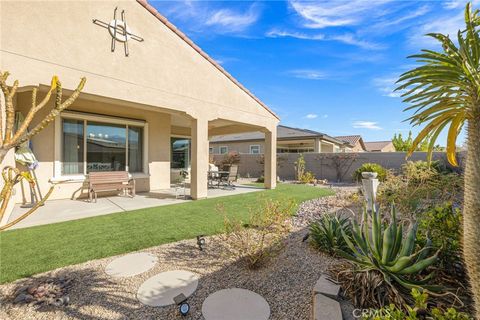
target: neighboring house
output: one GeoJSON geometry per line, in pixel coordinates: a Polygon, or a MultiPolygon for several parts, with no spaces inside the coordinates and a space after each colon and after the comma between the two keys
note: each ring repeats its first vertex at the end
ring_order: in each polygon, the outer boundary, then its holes
{"type": "MultiPolygon", "coordinates": [[[[347,147],[352,147],[348,143],[319,132],[311,130],[295,128],[279,125],[277,128],[277,153],[295,153],[318,152],[342,152],[347,147]]],[[[266,136],[261,132],[249,132],[251,133],[232,134],[215,136],[210,139],[210,153],[215,154],[226,154],[232,151],[245,154],[263,154],[265,146],[264,140],[266,136]]]]}
{"type": "Polygon", "coordinates": [[[359,135],[351,135],[347,136],[336,136],[335,138],[337,139],[345,142],[352,146],[351,148],[346,149],[346,152],[362,152],[367,151],[365,144],[361,136],[359,135]]]}
{"type": "Polygon", "coordinates": [[[371,142],[366,142],[364,143],[367,150],[367,151],[372,152],[394,152],[396,151],[392,141],[373,141],[371,142]]]}
{"type": "MultiPolygon", "coordinates": [[[[45,95],[53,75],[58,75],[64,88],[65,100],[84,75],[87,79],[84,90],[75,103],[44,130],[32,139],[32,148],[40,164],[36,173],[44,195],[52,182],[64,182],[57,186],[51,198],[70,198],[86,193],[84,186],[88,173],[95,171],[128,171],[136,181],[137,191],[145,191],[170,188],[171,171],[191,168],[191,194],[194,199],[207,197],[207,177],[209,153],[209,137],[258,130],[267,133],[258,140],[265,152],[265,186],[274,189],[276,182],[276,129],[279,119],[273,112],[144,0],[119,2],[101,1],[8,1],[1,4],[0,19],[2,28],[0,69],[11,73],[10,84],[17,78],[20,84],[15,102],[16,109],[26,115],[30,106],[33,88],[38,88],[38,102],[45,95]],[[114,32],[112,17],[117,6],[117,25],[122,24],[123,12],[128,23],[128,31],[135,35],[124,35],[121,27],[114,32]]],[[[2,165],[15,165],[11,153],[2,165]]],[[[43,108],[32,127],[48,112],[47,108],[43,108]]],[[[14,199],[21,202],[21,192],[19,186],[14,199]]]]}

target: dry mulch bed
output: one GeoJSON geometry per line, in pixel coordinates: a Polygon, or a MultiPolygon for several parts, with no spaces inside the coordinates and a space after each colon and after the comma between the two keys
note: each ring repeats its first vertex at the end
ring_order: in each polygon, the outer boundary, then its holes
{"type": "MultiPolygon", "coordinates": [[[[208,295],[220,289],[235,287],[249,289],[263,296],[271,306],[271,320],[309,319],[311,315],[312,289],[320,274],[339,262],[333,258],[322,254],[301,240],[306,233],[307,221],[311,218],[310,211],[324,205],[313,200],[302,205],[299,209],[299,214],[294,220],[295,229],[286,240],[285,250],[262,268],[257,270],[247,270],[243,264],[224,255],[221,241],[215,236],[207,238],[207,244],[204,252],[198,249],[195,239],[182,241],[142,250],[156,255],[159,259],[155,267],[144,273],[133,277],[116,279],[108,276],[104,271],[106,265],[116,257],[111,257],[62,268],[0,286],[0,319],[204,319],[201,314],[201,305],[208,295]],[[148,278],[161,272],[182,269],[198,273],[200,278],[197,290],[188,300],[191,307],[190,313],[186,318],[180,315],[176,306],[158,307],[144,306],[136,300],[137,289],[148,278]],[[25,290],[30,286],[37,288],[49,280],[51,284],[53,278],[53,284],[59,279],[69,282],[60,295],[67,298],[68,304],[24,302],[13,303],[20,289],[25,290]]],[[[342,306],[346,314],[351,314],[351,307],[346,302],[342,306]]],[[[333,196],[329,200],[321,199],[317,201],[330,201],[338,196],[333,196]]]]}

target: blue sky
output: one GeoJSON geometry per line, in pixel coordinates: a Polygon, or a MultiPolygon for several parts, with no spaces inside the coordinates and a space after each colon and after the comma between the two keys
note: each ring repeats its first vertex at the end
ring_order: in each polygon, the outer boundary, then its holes
{"type": "MultiPolygon", "coordinates": [[[[406,106],[393,90],[398,75],[414,66],[414,61],[405,58],[423,48],[437,48],[436,43],[423,35],[429,32],[455,34],[462,24],[465,1],[443,1],[335,0],[310,2],[294,0],[279,1],[152,1],[151,4],[280,116],[282,124],[321,131],[334,136],[338,135],[361,134],[366,141],[390,139],[395,132],[406,134],[410,128],[408,122],[401,122],[410,115],[402,111],[406,106]]],[[[444,146],[444,137],[439,142],[444,146]]]]}

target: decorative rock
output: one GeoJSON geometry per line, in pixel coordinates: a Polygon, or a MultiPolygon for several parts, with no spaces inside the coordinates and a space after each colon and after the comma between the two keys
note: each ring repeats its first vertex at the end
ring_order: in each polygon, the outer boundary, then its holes
{"type": "Polygon", "coordinates": [[[137,294],[137,299],[143,304],[151,306],[166,306],[174,303],[174,297],[175,297],[182,293],[187,297],[188,297],[194,293],[198,285],[198,279],[197,275],[191,272],[182,270],[177,270],[160,273],[146,280],[139,288],[137,294]]]}
{"type": "Polygon", "coordinates": [[[152,268],[157,262],[157,257],[151,254],[147,253],[132,253],[113,260],[106,267],[105,272],[109,275],[113,277],[128,277],[140,274],[145,272],[152,268]]]}
{"type": "Polygon", "coordinates": [[[217,291],[206,298],[202,306],[202,314],[205,320],[267,320],[270,316],[270,308],[267,302],[263,297],[256,293],[245,289],[234,288],[217,291]]]}
{"type": "Polygon", "coordinates": [[[315,285],[313,291],[314,294],[320,293],[328,297],[336,300],[337,299],[340,292],[340,286],[336,284],[331,281],[324,275],[322,275],[318,280],[315,285]]]}
{"type": "Polygon", "coordinates": [[[313,320],[342,320],[343,318],[339,302],[336,301],[321,294],[314,294],[313,299],[313,320]]]}
{"type": "Polygon", "coordinates": [[[25,302],[27,294],[23,293],[19,293],[21,294],[17,295],[13,302],[16,303],[18,303],[25,302]]]}

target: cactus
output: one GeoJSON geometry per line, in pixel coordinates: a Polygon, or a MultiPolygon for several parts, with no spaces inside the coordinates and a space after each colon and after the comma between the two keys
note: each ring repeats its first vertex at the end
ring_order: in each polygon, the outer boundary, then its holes
{"type": "MultiPolygon", "coordinates": [[[[50,87],[45,96],[40,102],[37,102],[37,88],[32,88],[32,97],[31,106],[22,124],[15,131],[14,127],[16,107],[13,101],[19,85],[18,79],[14,81],[12,86],[7,85],[7,79],[10,73],[0,71],[0,89],[3,94],[3,100],[0,96],[0,164],[2,164],[5,157],[9,150],[14,149],[27,141],[37,134],[51,123],[60,113],[71,105],[79,96],[87,79],[82,77],[77,87],[68,98],[62,101],[62,86],[57,76],[53,76],[50,87]],[[45,117],[29,131],[28,128],[39,111],[44,108],[48,104],[53,93],[55,94],[55,100],[53,106],[45,117]],[[5,104],[4,108],[2,105],[2,100],[5,104]],[[5,125],[3,128],[3,121],[5,121],[5,125]]],[[[6,167],[2,169],[3,186],[0,192],[0,222],[6,211],[12,192],[14,185],[23,179],[28,179],[27,173],[21,173],[16,168],[6,167]]],[[[1,227],[0,231],[5,229],[20,221],[29,215],[38,208],[38,204],[13,222],[1,227]]],[[[41,205],[46,200],[53,190],[52,186],[46,197],[39,204],[41,205]]]]}
{"type": "Polygon", "coordinates": [[[409,229],[405,237],[403,234],[403,224],[397,221],[395,206],[392,205],[390,223],[382,222],[380,216],[380,211],[373,208],[371,215],[371,223],[369,217],[369,213],[364,208],[362,225],[359,225],[355,220],[352,224],[352,234],[351,238],[343,229],[342,234],[351,252],[343,250],[338,250],[338,254],[351,261],[359,267],[361,271],[377,270],[383,275],[385,281],[390,284],[394,282],[406,289],[410,290],[414,289],[423,290],[434,292],[441,290],[439,286],[428,285],[427,283],[433,274],[431,274],[418,280],[420,273],[437,261],[439,251],[428,257],[430,246],[429,240],[421,250],[415,250],[415,243],[417,231],[417,224],[410,223],[409,229]],[[411,278],[415,275],[415,280],[411,278]]]}

